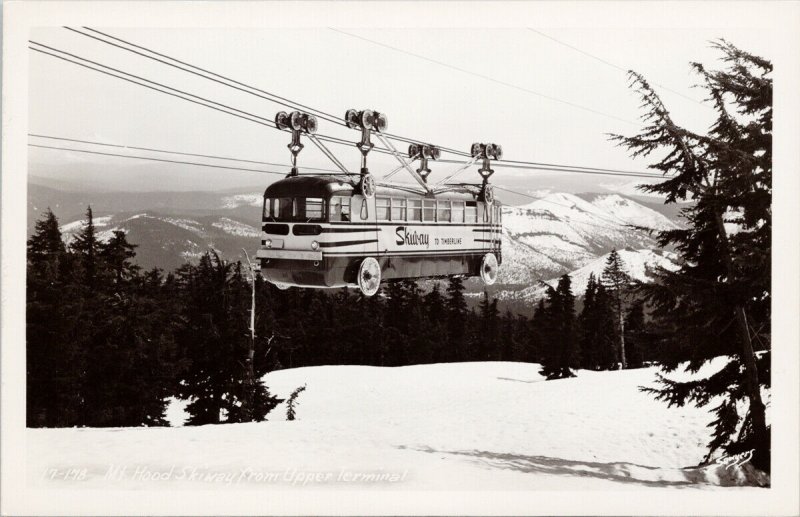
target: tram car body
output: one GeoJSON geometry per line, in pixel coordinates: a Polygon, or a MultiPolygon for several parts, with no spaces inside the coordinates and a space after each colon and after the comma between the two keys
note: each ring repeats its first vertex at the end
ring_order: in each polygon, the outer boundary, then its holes
{"type": "Polygon", "coordinates": [[[257,251],[262,277],[281,288],[295,286],[309,288],[359,287],[367,295],[373,295],[382,281],[401,279],[422,279],[457,275],[482,277],[486,283],[494,283],[501,260],[501,209],[498,202],[489,203],[482,201],[481,190],[475,186],[454,185],[434,195],[415,191],[407,186],[386,184],[377,185],[373,195],[365,196],[345,175],[304,176],[289,176],[268,186],[264,194],[261,248],[257,251]]]}

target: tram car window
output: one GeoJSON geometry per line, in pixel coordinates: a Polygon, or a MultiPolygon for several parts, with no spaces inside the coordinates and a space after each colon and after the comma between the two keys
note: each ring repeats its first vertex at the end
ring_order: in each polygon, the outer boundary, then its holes
{"type": "Polygon", "coordinates": [[[325,209],[325,201],[321,198],[295,198],[295,208],[294,221],[301,222],[320,221],[324,220],[325,209]]]}
{"type": "Polygon", "coordinates": [[[330,220],[334,222],[350,221],[350,197],[336,196],[331,198],[330,205],[330,220]]]}
{"type": "Polygon", "coordinates": [[[407,208],[408,210],[408,221],[413,222],[422,222],[422,201],[418,199],[409,199],[407,208]]]}
{"type": "Polygon", "coordinates": [[[376,197],[376,216],[377,220],[382,221],[386,221],[390,220],[390,199],[383,197],[376,197]]]}
{"type": "Polygon", "coordinates": [[[464,215],[465,201],[452,201],[452,222],[460,223],[464,223],[464,215]]]}
{"type": "Polygon", "coordinates": [[[274,206],[273,217],[279,221],[292,221],[294,210],[294,205],[293,198],[279,198],[274,200],[274,206]]]}
{"type": "Polygon", "coordinates": [[[406,204],[407,200],[403,198],[391,198],[391,221],[406,221],[406,204]]]}
{"type": "Polygon", "coordinates": [[[451,210],[450,201],[442,200],[437,201],[437,221],[442,222],[451,222],[451,210]]]}
{"type": "Polygon", "coordinates": [[[431,222],[435,221],[436,209],[436,201],[432,200],[423,200],[423,221],[431,222]]]}
{"type": "Polygon", "coordinates": [[[466,203],[465,222],[468,223],[478,223],[478,211],[477,202],[473,201],[469,201],[466,203]]]}

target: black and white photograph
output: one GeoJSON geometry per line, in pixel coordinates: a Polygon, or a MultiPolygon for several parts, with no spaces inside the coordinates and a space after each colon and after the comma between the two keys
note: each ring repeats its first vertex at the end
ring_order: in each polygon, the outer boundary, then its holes
{"type": "Polygon", "coordinates": [[[12,1],[3,4],[2,299],[2,515],[800,515],[798,434],[800,270],[800,2],[124,2],[12,1]]]}

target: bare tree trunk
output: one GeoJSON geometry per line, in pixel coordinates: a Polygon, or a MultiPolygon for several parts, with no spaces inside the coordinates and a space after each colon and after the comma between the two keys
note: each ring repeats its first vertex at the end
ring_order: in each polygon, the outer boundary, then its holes
{"type": "Polygon", "coordinates": [[[250,270],[251,290],[250,333],[250,339],[247,362],[246,382],[247,386],[245,399],[246,409],[245,413],[249,422],[254,420],[255,389],[254,366],[255,340],[255,326],[256,294],[255,271],[245,248],[243,249],[250,270]]]}
{"type": "Polygon", "coordinates": [[[621,365],[622,369],[626,369],[627,367],[625,349],[625,332],[624,315],[624,311],[620,306],[619,313],[620,339],[620,353],[621,365]]]}
{"type": "MultiPolygon", "coordinates": [[[[766,426],[765,407],[761,397],[757,365],[745,308],[741,303],[737,303],[734,308],[735,317],[740,338],[741,350],[741,357],[745,367],[745,386],[750,403],[750,413],[752,421],[754,437],[757,445],[766,447],[766,450],[756,451],[754,457],[754,463],[760,466],[769,465],[769,440],[766,426]]],[[[734,281],[736,277],[734,264],[730,251],[728,237],[720,209],[715,209],[714,213],[722,246],[723,256],[729,281],[734,281]]]]}

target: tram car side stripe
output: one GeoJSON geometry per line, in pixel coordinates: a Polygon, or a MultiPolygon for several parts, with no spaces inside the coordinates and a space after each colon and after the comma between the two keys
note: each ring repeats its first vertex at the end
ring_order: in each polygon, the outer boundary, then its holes
{"type": "Polygon", "coordinates": [[[338,247],[356,245],[376,243],[378,242],[378,239],[369,239],[367,240],[357,240],[347,241],[329,242],[325,242],[319,243],[320,248],[338,247]]]}

